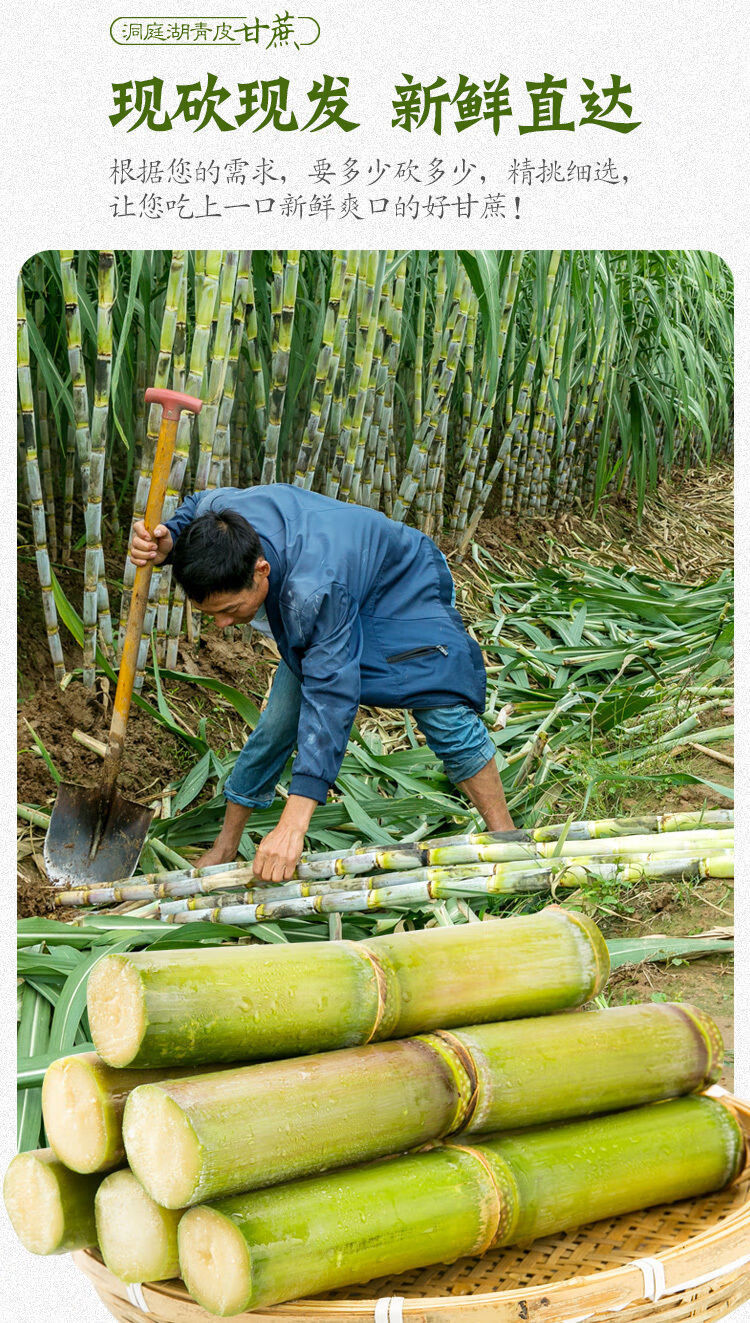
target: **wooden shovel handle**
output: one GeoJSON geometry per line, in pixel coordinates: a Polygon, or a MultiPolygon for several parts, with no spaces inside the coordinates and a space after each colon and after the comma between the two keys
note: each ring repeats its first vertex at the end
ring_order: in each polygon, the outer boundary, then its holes
{"type": "MultiPolygon", "coordinates": [[[[137,567],[133,586],[108,742],[102,774],[103,791],[111,795],[120,767],[137,666],[138,655],[148,600],[153,564],[137,567]]],[[[145,402],[162,404],[162,415],[145,515],[146,528],[152,532],[159,524],[168,483],[180,412],[185,409],[197,415],[202,409],[202,401],[186,394],[169,390],[149,388],[145,393],[145,402]]]]}

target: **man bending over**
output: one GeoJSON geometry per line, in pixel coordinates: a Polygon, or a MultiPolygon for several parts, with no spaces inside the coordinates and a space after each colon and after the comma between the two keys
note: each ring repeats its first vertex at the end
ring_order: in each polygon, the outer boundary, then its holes
{"type": "Polygon", "coordinates": [[[467,633],[454,605],[455,591],[446,560],[429,537],[366,507],[339,502],[294,486],[275,484],[244,489],[218,488],[189,496],[169,521],[149,534],[142,520],[135,523],[130,557],[137,564],[172,562],[174,575],[189,598],[221,627],[249,623],[262,608],[281,657],[266,706],[223,788],[227,803],[223,825],[215,843],[197,862],[201,867],[235,859],[243,829],[253,808],[270,806],[282,770],[296,746],[289,796],[277,825],[260,843],[253,864],[257,878],[280,883],[293,875],[315,807],[325,801],[339,771],[359,704],[409,709],[432,751],[442,760],[446,773],[478,809],[490,831],[513,828],[488,733],[480,718],[485,706],[486,677],[480,649],[467,633]]]}

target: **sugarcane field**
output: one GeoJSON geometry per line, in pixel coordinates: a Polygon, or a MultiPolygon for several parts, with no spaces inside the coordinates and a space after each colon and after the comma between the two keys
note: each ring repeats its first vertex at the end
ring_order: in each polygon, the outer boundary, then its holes
{"type": "Polygon", "coordinates": [[[72,1255],[82,1295],[118,1319],[194,1323],[213,1316],[426,1323],[544,1317],[551,1323],[721,1318],[750,1297],[750,1107],[734,1094],[733,534],[734,284],[720,257],[703,251],[57,250],[31,256],[18,276],[18,789],[17,1152],[4,1172],[4,1207],[16,1237],[33,1256],[72,1255]]]}

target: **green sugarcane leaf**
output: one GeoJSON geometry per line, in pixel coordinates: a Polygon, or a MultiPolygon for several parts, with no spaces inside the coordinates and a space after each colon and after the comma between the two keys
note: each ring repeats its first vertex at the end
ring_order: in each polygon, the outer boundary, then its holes
{"type": "Polygon", "coordinates": [[[367,841],[375,843],[385,842],[394,843],[394,838],[366,812],[354,794],[345,792],[342,796],[342,801],[352,823],[363,835],[367,841]]]}
{"type": "MultiPolygon", "coordinates": [[[[47,1070],[60,1055],[56,1053],[38,1053],[30,1057],[19,1057],[17,1067],[17,1090],[40,1088],[47,1070]]],[[[71,1047],[67,1055],[77,1055],[94,1051],[93,1042],[83,1041],[71,1047]]]]}
{"type": "Polygon", "coordinates": [[[185,808],[200,794],[208,778],[211,768],[212,755],[210,749],[195,765],[182,781],[172,803],[172,813],[177,814],[185,808]]]}
{"type": "MultiPolygon", "coordinates": [[[[52,1010],[49,1002],[27,983],[23,991],[21,1013],[17,1038],[19,1055],[32,1057],[45,1052],[49,1044],[52,1010]]],[[[41,1088],[33,1088],[24,1093],[18,1102],[17,1129],[17,1146],[20,1153],[40,1146],[42,1129],[41,1088]]]]}
{"type": "Polygon", "coordinates": [[[735,946],[731,936],[718,938],[698,935],[687,938],[676,938],[651,935],[643,938],[607,939],[607,946],[610,953],[611,968],[615,969],[627,964],[639,964],[649,962],[668,962],[674,959],[690,959],[713,954],[732,954],[735,946]]]}
{"type": "Polygon", "coordinates": [[[110,947],[106,952],[98,950],[83,958],[76,969],[71,972],[64,985],[55,1009],[49,1036],[49,1050],[59,1056],[65,1054],[75,1045],[76,1035],[86,1008],[86,993],[88,977],[93,967],[104,955],[129,949],[128,943],[118,943],[110,947]]]}
{"type": "Polygon", "coordinates": [[[162,669],[161,674],[164,678],[191,683],[210,690],[223,698],[235,709],[247,726],[253,730],[259,719],[260,715],[260,709],[245,695],[235,688],[224,682],[210,676],[194,675],[177,671],[162,669]]]}

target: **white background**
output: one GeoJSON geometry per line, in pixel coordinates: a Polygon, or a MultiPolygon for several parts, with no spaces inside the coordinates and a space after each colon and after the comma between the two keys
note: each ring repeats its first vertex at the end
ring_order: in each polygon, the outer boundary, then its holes
{"type": "MultiPolygon", "coordinates": [[[[0,1074],[0,1162],[4,1170],[14,1150],[15,945],[14,940],[15,804],[12,772],[15,655],[14,532],[16,407],[14,314],[16,273],[24,259],[38,249],[91,247],[480,247],[709,248],[721,253],[736,279],[738,549],[738,748],[745,749],[747,714],[747,581],[748,227],[747,5],[743,3],[584,3],[579,0],[524,0],[524,4],[411,0],[402,6],[307,0],[297,8],[321,21],[321,39],[309,50],[121,48],[110,42],[109,24],[121,13],[152,18],[174,13],[176,6],[150,7],[131,0],[127,10],[68,0],[28,7],[15,0],[2,17],[2,187],[0,263],[0,382],[6,458],[0,473],[5,520],[0,521],[0,603],[1,718],[8,774],[0,780],[0,846],[4,868],[0,1074]],[[326,226],[236,212],[217,221],[123,221],[112,218],[109,167],[114,157],[181,156],[192,158],[277,157],[302,176],[318,156],[389,160],[464,157],[500,172],[514,156],[616,160],[629,183],[617,188],[525,190],[518,221],[512,200],[521,190],[507,183],[508,217],[504,222],[329,221],[326,226]],[[284,75],[301,94],[322,74],[349,75],[351,116],[363,126],[351,134],[199,133],[183,123],[167,135],[111,127],[112,83],[159,74],[168,86],[203,79],[210,68],[226,84],[284,75]],[[423,129],[410,136],[390,127],[392,89],[406,71],[427,83],[440,73],[451,87],[461,72],[478,82],[505,72],[510,80],[514,113],[496,140],[485,125],[457,135],[447,128],[440,139],[423,129]],[[602,86],[614,71],[631,83],[634,115],[643,125],[629,136],[592,128],[520,138],[515,125],[529,120],[523,85],[547,72],[567,77],[574,119],[582,75],[602,86]]],[[[0,1319],[16,1323],[104,1323],[110,1316],[69,1260],[35,1260],[18,1247],[1,1212],[0,1319]]],[[[750,1094],[746,901],[747,759],[739,757],[738,925],[736,1069],[737,1093],[750,1094]]],[[[282,7],[272,3],[244,10],[243,16],[269,22],[282,7]]],[[[241,4],[202,8],[202,15],[243,14],[241,4]]],[[[748,1306],[732,1317],[750,1320],[748,1306]]]]}

